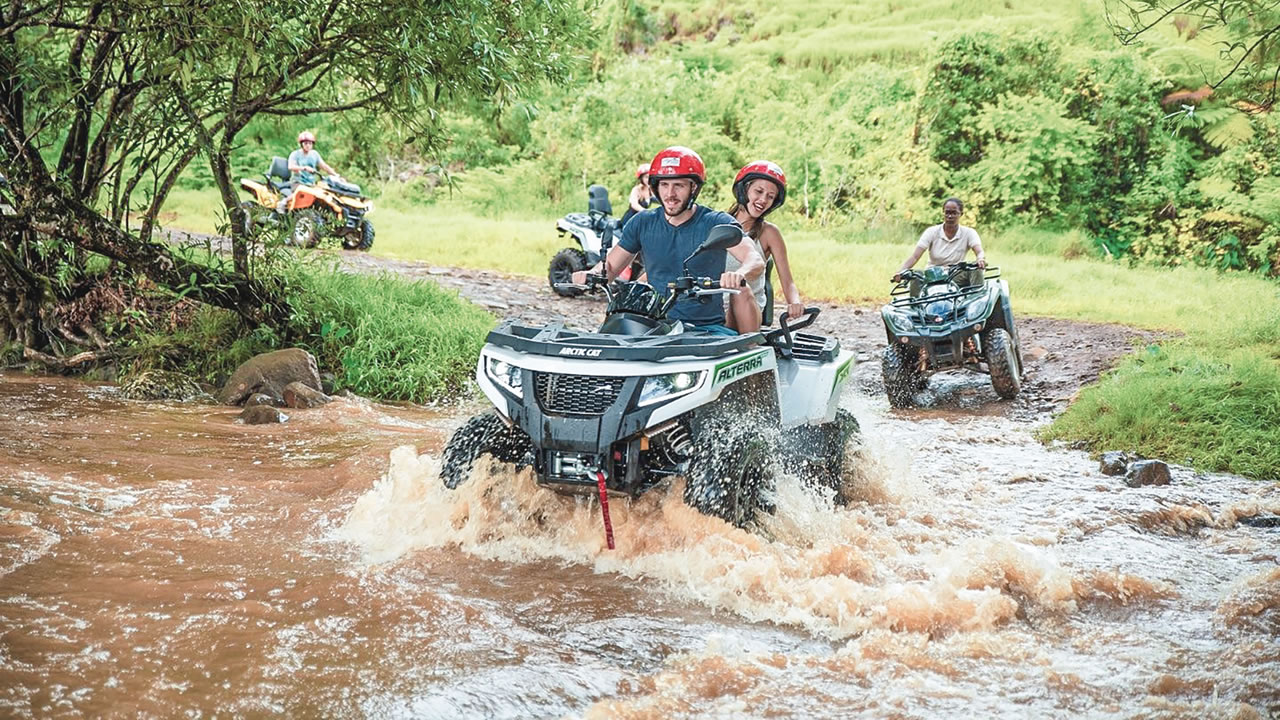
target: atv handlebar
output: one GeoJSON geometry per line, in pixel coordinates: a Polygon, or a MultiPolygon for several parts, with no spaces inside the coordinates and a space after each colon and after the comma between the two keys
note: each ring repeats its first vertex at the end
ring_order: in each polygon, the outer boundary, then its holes
{"type": "MultiPolygon", "coordinates": [[[[986,273],[998,271],[999,267],[987,265],[980,266],[976,263],[962,262],[947,266],[947,281],[953,280],[957,275],[974,270],[982,269],[986,273]]],[[[925,272],[909,269],[895,274],[890,281],[895,284],[894,291],[906,289],[912,280],[925,282],[925,272]]],[[[991,279],[999,275],[987,275],[985,279],[991,279]]]]}
{"type": "MultiPolygon", "coordinates": [[[[681,295],[686,295],[692,298],[698,298],[716,295],[735,295],[739,293],[739,289],[722,288],[719,281],[705,277],[682,276],[667,284],[668,293],[662,309],[663,317],[681,295]]],[[[585,284],[569,283],[554,283],[553,288],[594,292],[603,289],[607,297],[612,298],[610,283],[603,274],[587,273],[585,284]]]]}

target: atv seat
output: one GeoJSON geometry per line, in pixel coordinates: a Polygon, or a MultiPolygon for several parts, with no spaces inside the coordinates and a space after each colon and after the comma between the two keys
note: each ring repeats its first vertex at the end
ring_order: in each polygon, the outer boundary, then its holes
{"type": "Polygon", "coordinates": [[[283,191],[293,187],[287,159],[282,157],[277,156],[272,158],[266,177],[269,184],[278,191],[283,191]]]}
{"type": "Polygon", "coordinates": [[[607,189],[603,186],[594,184],[588,187],[588,196],[589,200],[588,205],[589,213],[608,215],[612,214],[612,210],[608,195],[607,189]]]}
{"type": "Polygon", "coordinates": [[[326,179],[326,186],[334,193],[350,197],[359,197],[361,193],[360,186],[346,181],[336,176],[331,176],[326,179]]]}

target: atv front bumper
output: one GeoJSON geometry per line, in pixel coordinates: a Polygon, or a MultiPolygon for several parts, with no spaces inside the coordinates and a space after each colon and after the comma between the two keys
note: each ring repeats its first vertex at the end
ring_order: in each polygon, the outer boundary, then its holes
{"type": "Polygon", "coordinates": [[[952,326],[933,328],[917,326],[915,333],[903,334],[890,338],[890,342],[920,348],[929,370],[963,366],[965,357],[964,352],[966,342],[980,332],[984,326],[983,322],[963,325],[958,327],[952,326]]]}

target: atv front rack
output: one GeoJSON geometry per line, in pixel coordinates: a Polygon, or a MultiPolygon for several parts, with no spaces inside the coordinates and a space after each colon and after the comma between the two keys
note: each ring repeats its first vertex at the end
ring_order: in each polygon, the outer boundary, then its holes
{"type": "Polygon", "coordinates": [[[555,322],[543,327],[528,327],[508,321],[501,324],[487,335],[487,342],[523,353],[546,356],[586,358],[604,360],[642,360],[656,362],[693,357],[718,357],[742,352],[764,343],[764,338],[760,333],[732,336],[724,336],[701,331],[688,331],[673,335],[651,336],[637,336],[604,334],[566,329],[561,322],[555,322]]]}

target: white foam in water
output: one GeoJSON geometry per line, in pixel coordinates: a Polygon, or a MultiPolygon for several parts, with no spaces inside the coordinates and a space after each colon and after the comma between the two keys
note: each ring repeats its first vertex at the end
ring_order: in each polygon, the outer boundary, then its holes
{"type": "Polygon", "coordinates": [[[795,625],[835,639],[877,628],[929,631],[941,628],[990,628],[1013,617],[1021,602],[1071,611],[1073,598],[1071,575],[1043,552],[998,536],[979,540],[965,539],[941,522],[916,522],[913,516],[929,514],[893,503],[938,502],[916,487],[919,497],[835,508],[830,497],[785,474],[778,477],[775,515],[764,518],[760,531],[747,533],[684,505],[680,480],[636,499],[616,497],[609,500],[617,550],[607,551],[599,508],[593,498],[565,496],[537,487],[530,468],[513,474],[511,466],[480,461],[458,490],[447,490],[438,478],[438,460],[406,446],[393,450],[387,475],[357,501],[337,535],[359,546],[368,562],[385,563],[424,548],[456,547],[478,557],[517,563],[553,559],[590,565],[596,571],[654,579],[679,596],[736,613],[745,619],[795,625]]]}

